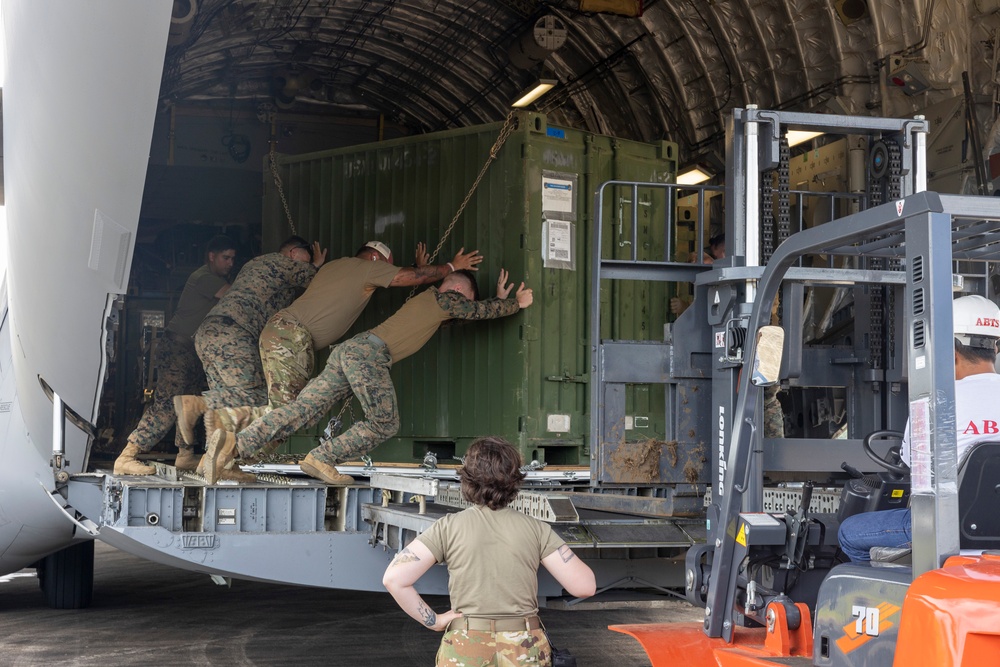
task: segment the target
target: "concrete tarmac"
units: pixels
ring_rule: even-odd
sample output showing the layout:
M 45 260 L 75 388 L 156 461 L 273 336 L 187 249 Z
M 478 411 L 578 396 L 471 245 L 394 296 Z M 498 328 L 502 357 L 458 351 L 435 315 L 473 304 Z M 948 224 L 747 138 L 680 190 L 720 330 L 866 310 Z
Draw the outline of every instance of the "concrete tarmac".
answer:
M 0 663 L 6 667 L 45 665 L 111 667 L 139 664 L 165 666 L 295 665 L 425 667 L 432 665 L 441 635 L 425 629 L 403 613 L 388 594 L 306 588 L 233 580 L 231 588 L 214 585 L 207 576 L 158 565 L 124 553 L 98 542 L 96 549 L 94 603 L 88 610 L 56 611 L 45 606 L 33 569 L 0 578 Z M 555 645 L 571 649 L 581 667 L 646 667 L 650 661 L 635 639 L 606 629 L 612 624 L 702 620 L 702 611 L 679 601 L 659 608 L 569 610 L 543 609 L 541 615 Z M 448 608 L 447 597 L 428 596 L 427 602 L 439 612 Z

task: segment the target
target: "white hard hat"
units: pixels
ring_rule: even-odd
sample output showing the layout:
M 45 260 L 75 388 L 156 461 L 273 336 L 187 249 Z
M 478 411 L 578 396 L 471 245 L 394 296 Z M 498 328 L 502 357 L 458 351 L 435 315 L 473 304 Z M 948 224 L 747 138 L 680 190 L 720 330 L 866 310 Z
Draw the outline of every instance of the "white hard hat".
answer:
M 969 295 L 953 300 L 954 335 L 963 345 L 990 349 L 995 347 L 997 340 L 1000 336 L 1000 307 L 985 297 L 977 295 Z

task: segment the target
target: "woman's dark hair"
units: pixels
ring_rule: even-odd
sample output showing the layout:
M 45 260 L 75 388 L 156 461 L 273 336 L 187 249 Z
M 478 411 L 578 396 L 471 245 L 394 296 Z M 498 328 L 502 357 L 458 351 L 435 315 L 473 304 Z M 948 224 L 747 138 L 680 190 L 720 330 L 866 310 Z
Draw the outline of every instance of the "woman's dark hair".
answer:
M 476 440 L 470 445 L 462 466 L 459 470 L 462 494 L 465 499 L 477 505 L 483 505 L 493 510 L 503 509 L 515 498 L 525 474 L 520 470 L 521 464 L 520 454 L 514 446 L 500 436 L 486 436 Z

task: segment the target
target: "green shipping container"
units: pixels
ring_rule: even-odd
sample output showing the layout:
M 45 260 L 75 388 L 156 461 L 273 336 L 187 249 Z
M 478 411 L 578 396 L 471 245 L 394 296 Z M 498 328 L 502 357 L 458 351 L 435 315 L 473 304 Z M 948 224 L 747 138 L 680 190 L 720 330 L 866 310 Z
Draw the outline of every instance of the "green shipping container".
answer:
M 494 321 L 456 323 L 443 327 L 420 352 L 392 368 L 401 419 L 400 432 L 372 453 L 376 461 L 420 461 L 432 451 L 443 464 L 462 454 L 477 435 L 500 434 L 519 446 L 525 459 L 560 465 L 589 464 L 589 327 L 594 191 L 608 179 L 671 183 L 677 170 L 675 143 L 644 144 L 548 125 L 544 115 L 521 112 L 516 115 L 517 126 L 500 149 L 435 261 L 447 262 L 459 248 L 477 249 L 486 257 L 477 276 L 483 297 L 493 296 L 500 267 L 506 268 L 515 284 L 523 280 L 534 292 L 534 305 L 512 317 Z M 280 156 L 276 161 L 291 215 L 299 234 L 330 247 L 329 258 L 352 254 L 367 240 L 380 240 L 391 246 L 398 265 L 410 265 L 418 240 L 435 248 L 482 168 L 502 128 L 500 123 L 298 156 Z M 620 281 L 603 289 L 600 302 L 607 328 L 602 338 L 660 340 L 667 317 L 668 284 Z M 633 239 L 631 188 L 622 188 L 608 202 L 605 256 L 628 258 L 635 247 L 637 258 L 663 260 L 668 252 L 663 225 L 666 201 L 639 201 L 637 230 Z M 664 438 L 664 393 L 661 385 L 633 386 L 627 403 L 635 440 Z M 273 180 L 266 174 L 264 248 L 274 248 L 291 232 Z M 409 288 L 379 290 L 349 335 L 371 328 L 391 315 L 409 295 Z M 326 421 L 290 442 L 291 452 L 312 448 Z

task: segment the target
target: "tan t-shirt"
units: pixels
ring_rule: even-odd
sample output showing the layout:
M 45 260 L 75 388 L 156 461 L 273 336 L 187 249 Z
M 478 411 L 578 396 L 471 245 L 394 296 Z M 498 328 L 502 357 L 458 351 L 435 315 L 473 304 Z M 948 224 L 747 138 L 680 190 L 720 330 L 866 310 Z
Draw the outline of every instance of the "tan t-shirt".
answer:
M 537 614 L 537 570 L 542 560 L 566 543 L 546 524 L 510 508 L 494 511 L 482 506 L 474 506 L 441 519 L 416 538 L 430 550 L 437 562 L 446 562 L 449 574 L 449 591 L 452 608 L 468 616 L 491 617 L 526 616 Z
M 166 329 L 177 334 L 188 337 L 192 337 L 206 315 L 220 301 L 214 295 L 227 283 L 226 279 L 211 272 L 208 266 L 204 265 L 192 273 L 187 280 L 176 309 Z
M 415 353 L 434 335 L 443 322 L 451 319 L 480 320 L 504 317 L 518 312 L 519 308 L 516 298 L 499 299 L 493 298 L 480 301 L 471 300 L 454 291 L 438 292 L 437 288 L 432 287 L 407 301 L 394 315 L 369 331 L 384 342 L 389 350 L 393 364 Z
M 317 350 L 328 346 L 343 336 L 365 308 L 376 288 L 388 286 L 401 268 L 382 261 L 363 260 L 355 257 L 345 257 L 326 264 L 321 267 L 304 293 L 283 311 L 307 329 L 313 338 L 313 347 Z

